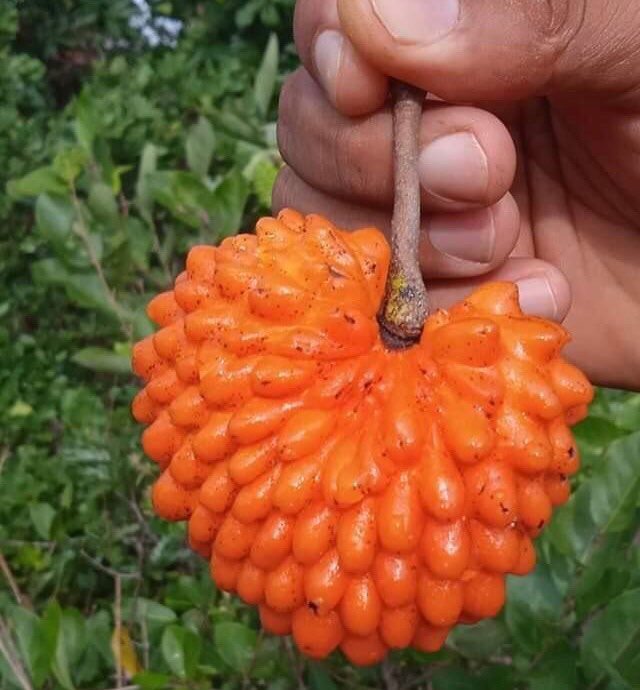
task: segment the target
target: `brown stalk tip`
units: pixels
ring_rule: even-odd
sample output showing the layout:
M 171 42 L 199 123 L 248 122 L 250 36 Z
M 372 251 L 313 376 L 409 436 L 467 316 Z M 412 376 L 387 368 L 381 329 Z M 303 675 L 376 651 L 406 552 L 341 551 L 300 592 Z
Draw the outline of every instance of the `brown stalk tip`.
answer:
M 421 212 L 420 185 L 417 167 L 419 148 L 419 131 L 425 95 L 424 91 L 400 82 L 394 82 L 392 91 L 394 102 L 393 110 L 394 132 L 394 207 L 392 220 L 391 243 L 392 255 L 384 300 L 379 316 L 382 338 L 389 349 L 403 349 L 416 343 L 420 338 L 428 312 L 428 297 L 419 262 L 419 247 Z

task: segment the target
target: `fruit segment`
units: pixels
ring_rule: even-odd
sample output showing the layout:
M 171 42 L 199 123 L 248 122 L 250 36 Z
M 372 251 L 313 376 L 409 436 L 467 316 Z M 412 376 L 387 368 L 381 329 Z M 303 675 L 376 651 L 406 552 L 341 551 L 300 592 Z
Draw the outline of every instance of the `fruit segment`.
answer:
M 389 244 L 377 229 L 343 232 L 324 218 L 287 211 L 259 222 L 255 234 L 228 238 L 218 247 L 194 247 L 174 289 L 153 299 L 147 311 L 159 330 L 134 348 L 133 367 L 146 385 L 133 402 L 134 418 L 147 426 L 141 444 L 162 471 L 151 494 L 156 512 L 167 520 L 188 521 L 189 544 L 208 560 L 217 586 L 258 607 L 263 627 L 275 635 L 291 634 L 303 653 L 319 659 L 339 648 L 355 664 L 377 664 L 389 650 L 411 646 L 423 651 L 439 650 L 453 626 L 497 615 L 504 603 L 506 574 L 525 575 L 535 567 L 533 540 L 549 522 L 554 507 L 569 499 L 569 477 L 579 469 L 578 452 L 569 427 L 583 417 L 593 391 L 583 374 L 560 357 L 569 335 L 559 326 L 521 313 L 516 286 L 506 283 L 485 284 L 461 303 L 430 315 L 419 344 L 403 350 L 389 350 L 381 339 L 377 319 L 390 260 Z

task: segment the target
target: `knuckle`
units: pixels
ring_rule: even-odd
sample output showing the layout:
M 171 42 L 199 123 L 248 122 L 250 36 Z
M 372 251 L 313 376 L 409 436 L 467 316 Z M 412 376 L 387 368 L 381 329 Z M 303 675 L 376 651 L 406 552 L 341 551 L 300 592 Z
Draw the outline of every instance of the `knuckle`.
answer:
M 529 6 L 529 17 L 536 31 L 542 49 L 554 62 L 559 60 L 578 33 L 582 30 L 585 20 L 587 0 L 538 0 Z
M 279 102 L 277 128 L 277 139 L 279 148 L 284 159 L 288 160 L 293 142 L 295 126 L 295 121 L 296 109 L 294 105 L 296 99 L 297 85 L 297 73 L 293 73 L 285 81 L 282 88 Z
M 290 169 L 285 165 L 279 172 L 275 181 L 272 192 L 272 209 L 273 213 L 278 213 L 279 211 L 292 205 L 291 183 L 292 177 Z
M 380 185 L 379 175 L 380 171 L 376 166 L 371 164 L 371 140 L 369 128 L 364 124 L 351 124 L 337 127 L 333 131 L 331 144 L 332 158 L 331 170 L 334 181 L 335 191 L 341 196 L 361 201 L 368 201 L 372 199 L 380 200 L 381 196 L 386 196 Z

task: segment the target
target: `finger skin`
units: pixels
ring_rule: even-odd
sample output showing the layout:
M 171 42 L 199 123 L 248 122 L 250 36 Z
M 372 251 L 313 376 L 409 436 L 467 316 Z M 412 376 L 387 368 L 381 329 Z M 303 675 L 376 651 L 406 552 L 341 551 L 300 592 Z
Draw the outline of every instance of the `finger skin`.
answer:
M 383 13 L 377 10 L 374 0 L 338 0 L 338 11 L 342 28 L 358 52 L 381 72 L 412 83 L 451 101 L 512 100 L 556 92 L 563 89 L 582 90 L 603 94 L 624 93 L 640 83 L 640 65 L 635 59 L 635 42 L 640 26 L 640 16 L 635 3 L 624 0 L 597 2 L 590 0 L 548 0 L 544 2 L 514 2 L 510 0 L 461 0 L 457 24 L 444 35 L 429 36 L 429 21 L 409 28 L 405 33 L 385 25 Z M 396 0 L 395 4 L 400 11 L 407 0 Z
M 525 313 L 561 322 L 566 318 L 572 303 L 571 288 L 564 274 L 554 266 L 545 261 L 534 258 L 509 258 L 500 267 L 484 276 L 462 280 L 449 280 L 433 281 L 428 285 L 433 308 L 447 308 L 462 300 L 474 290 L 487 281 L 509 281 L 522 285 L 520 292 L 521 305 Z M 534 281 L 536 284 L 532 293 L 531 287 Z
M 342 30 L 337 8 L 337 0 L 297 0 L 294 19 L 294 35 L 297 51 L 305 68 L 324 89 L 326 94 L 336 109 L 348 116 L 357 116 L 373 112 L 383 106 L 388 96 L 388 79 L 385 73 L 372 66 L 354 47 Z M 316 48 L 319 37 L 325 31 L 337 32 L 342 37 L 343 43 L 338 66 L 335 70 L 336 77 L 332 85 L 325 84 L 320 76 Z
M 507 259 L 517 240 L 520 221 L 517 206 L 511 196 L 507 195 L 495 205 L 483 211 L 468 211 L 457 214 L 445 214 L 447 222 L 453 221 L 455 227 L 456 218 L 461 225 L 469 221 L 473 222 L 478 219 L 468 217 L 477 214 L 485 214 L 487 227 L 491 222 L 493 228 L 478 226 L 478 234 L 491 231 L 495 234 L 494 256 L 486 263 L 465 260 L 442 252 L 435 248 L 429 238 L 430 229 L 440 216 L 436 215 L 424 216 L 420 250 L 420 262 L 425 275 L 431 278 L 457 278 L 484 275 L 497 268 Z M 346 229 L 375 226 L 389 236 L 391 219 L 390 212 L 351 203 L 329 196 L 308 185 L 289 168 L 285 168 L 279 175 L 274 188 L 273 201 L 273 212 L 277 213 L 284 208 L 294 208 L 303 213 L 319 213 L 328 217 L 339 226 Z
M 281 96 L 278 135 L 280 150 L 287 163 L 307 182 L 328 194 L 364 204 L 390 207 L 393 199 L 392 114 L 388 107 L 369 116 L 356 119 L 349 118 L 337 112 L 328 102 L 320 88 L 305 70 L 299 70 L 288 79 Z M 423 185 L 422 198 L 424 210 L 457 211 L 495 203 L 507 193 L 513 181 L 516 164 L 515 147 L 507 129 L 495 116 L 477 108 L 430 103 L 425 108 L 421 124 L 420 143 L 422 150 L 434 142 L 450 135 L 463 133 L 475 137 L 486 171 L 486 180 L 481 183 L 473 174 L 463 185 L 460 178 L 466 170 L 451 170 L 451 166 L 465 167 L 464 159 L 453 163 L 447 160 L 446 144 L 439 155 L 443 158 L 441 175 L 436 167 Z M 447 178 L 453 187 L 447 188 Z

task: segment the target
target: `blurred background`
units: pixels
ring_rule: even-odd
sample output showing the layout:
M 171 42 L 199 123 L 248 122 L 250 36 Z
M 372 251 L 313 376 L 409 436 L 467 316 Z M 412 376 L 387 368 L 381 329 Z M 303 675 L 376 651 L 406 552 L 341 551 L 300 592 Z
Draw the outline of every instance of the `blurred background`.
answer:
M 131 343 L 151 331 L 143 309 L 150 296 L 167 288 L 181 268 L 187 248 L 250 228 L 269 209 L 271 188 L 280 164 L 274 136 L 278 89 L 297 62 L 291 40 L 293 0 L 1 0 L 0 5 L 0 162 L 0 316 L 0 686 L 3 690 L 131 688 L 238 689 L 426 688 L 430 690 L 638 690 L 640 683 L 640 395 L 600 390 L 590 416 L 577 430 L 583 461 L 574 496 L 538 543 L 540 565 L 531 577 L 510 579 L 508 605 L 500 618 L 456 631 L 440 654 L 396 653 L 383 667 L 355 670 L 337 654 L 325 663 L 305 662 L 288 641 L 262 635 L 255 612 L 214 589 L 205 563 L 186 549 L 183 525 L 173 526 L 152 517 L 147 490 L 156 468 L 143 457 L 128 406 L 137 388 L 129 369 Z

